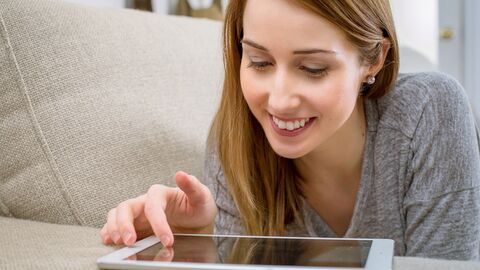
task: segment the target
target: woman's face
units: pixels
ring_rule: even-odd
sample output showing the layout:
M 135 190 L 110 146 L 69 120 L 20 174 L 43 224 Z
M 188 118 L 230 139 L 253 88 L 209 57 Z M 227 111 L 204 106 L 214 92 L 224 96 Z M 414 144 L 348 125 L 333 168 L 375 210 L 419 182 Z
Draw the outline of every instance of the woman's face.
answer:
M 274 151 L 281 156 L 289 158 L 300 158 L 325 144 L 344 124 L 352 114 L 355 107 L 360 87 L 367 75 L 368 68 L 360 64 L 358 52 L 340 29 L 321 17 L 299 6 L 292 0 L 264 0 L 260 1 L 247 1 L 243 20 L 244 32 L 242 43 L 243 49 L 240 74 L 242 91 L 250 109 L 263 128 L 267 138 Z

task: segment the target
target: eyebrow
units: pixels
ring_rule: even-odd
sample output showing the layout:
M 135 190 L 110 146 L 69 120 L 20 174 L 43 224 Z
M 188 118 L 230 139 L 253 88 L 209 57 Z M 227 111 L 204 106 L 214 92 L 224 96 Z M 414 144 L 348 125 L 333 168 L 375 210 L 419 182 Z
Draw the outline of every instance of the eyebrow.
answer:
M 297 50 L 292 53 L 295 54 L 308 54 L 321 53 L 332 54 L 336 54 L 337 52 L 330 50 L 314 48 L 313 49 Z M 268 52 L 268 49 L 263 46 L 256 43 L 250 40 L 246 39 L 242 39 L 240 42 L 243 44 L 246 44 L 252 47 Z

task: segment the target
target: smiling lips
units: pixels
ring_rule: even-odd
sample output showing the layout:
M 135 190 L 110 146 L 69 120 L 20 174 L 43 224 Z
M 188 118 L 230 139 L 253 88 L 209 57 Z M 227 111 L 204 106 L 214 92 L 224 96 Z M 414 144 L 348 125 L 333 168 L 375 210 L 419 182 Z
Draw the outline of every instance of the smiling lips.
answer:
M 309 127 L 313 123 L 315 118 L 307 118 L 299 119 L 288 121 L 282 120 L 276 117 L 271 115 L 270 119 L 271 119 L 272 124 L 273 128 L 279 135 L 291 137 L 296 136 L 300 134 Z

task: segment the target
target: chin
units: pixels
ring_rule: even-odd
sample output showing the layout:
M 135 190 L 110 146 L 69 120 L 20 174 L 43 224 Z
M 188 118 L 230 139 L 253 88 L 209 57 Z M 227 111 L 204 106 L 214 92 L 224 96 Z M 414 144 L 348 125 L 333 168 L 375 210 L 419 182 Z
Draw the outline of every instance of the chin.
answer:
M 302 157 L 306 155 L 311 151 L 305 141 L 301 142 L 294 140 L 290 141 L 286 140 L 282 140 L 278 138 L 274 131 L 270 130 L 264 130 L 265 134 L 270 146 L 275 153 L 280 156 L 285 158 L 292 159 L 296 159 Z
M 292 159 L 296 159 L 306 155 L 309 151 L 308 151 L 302 147 L 297 146 L 281 145 L 274 144 L 270 143 L 271 146 L 274 152 L 278 155 L 285 158 Z

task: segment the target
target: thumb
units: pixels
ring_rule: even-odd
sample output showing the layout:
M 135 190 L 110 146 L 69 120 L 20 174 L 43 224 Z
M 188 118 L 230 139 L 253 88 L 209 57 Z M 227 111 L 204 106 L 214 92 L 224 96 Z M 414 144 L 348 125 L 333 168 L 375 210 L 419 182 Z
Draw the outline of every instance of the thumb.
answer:
M 181 171 L 178 171 L 175 176 L 176 181 L 177 185 L 185 194 L 188 197 L 190 204 L 194 205 L 203 204 L 207 201 L 209 194 L 209 189 L 205 186 L 194 176 Z

